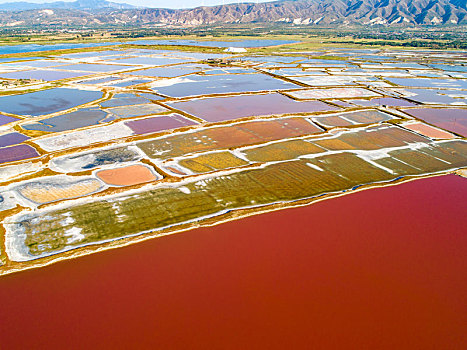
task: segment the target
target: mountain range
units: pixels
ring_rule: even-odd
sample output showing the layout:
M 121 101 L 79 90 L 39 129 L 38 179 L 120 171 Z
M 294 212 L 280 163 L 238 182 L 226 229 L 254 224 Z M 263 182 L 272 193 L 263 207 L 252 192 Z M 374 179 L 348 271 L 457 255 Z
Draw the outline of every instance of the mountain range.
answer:
M 467 0 L 286 0 L 261 3 L 243 3 L 175 10 L 171 9 L 139 8 L 129 5 L 100 0 L 79 0 L 74 2 L 57 2 L 45 4 L 36 4 L 39 8 L 26 9 L 24 3 L 12 3 L 0 5 L 0 25 L 12 27 L 30 25 L 73 25 L 77 26 L 110 25 L 131 25 L 135 26 L 152 25 L 168 25 L 191 26 L 225 23 L 264 23 L 279 22 L 297 25 L 325 25 L 338 26 L 355 24 L 360 25 L 436 25 L 447 24 L 452 25 L 467 24 Z

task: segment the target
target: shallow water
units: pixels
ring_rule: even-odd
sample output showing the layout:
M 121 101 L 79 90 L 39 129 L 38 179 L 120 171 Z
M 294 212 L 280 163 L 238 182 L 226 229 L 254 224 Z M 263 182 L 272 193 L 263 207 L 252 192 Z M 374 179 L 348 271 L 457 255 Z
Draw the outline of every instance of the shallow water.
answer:
M 141 164 L 135 164 L 127 166 L 97 171 L 96 176 L 105 183 L 112 186 L 129 186 L 142 183 L 149 182 L 157 180 L 161 176 L 156 176 L 153 171 L 148 166 Z
M 182 127 L 196 124 L 195 122 L 188 119 L 177 114 L 172 114 L 165 116 L 159 116 L 151 118 L 137 119 L 138 120 L 129 121 L 125 123 L 136 134 L 142 134 L 153 133 Z
M 0 111 L 18 115 L 29 115 L 38 116 L 58 112 L 64 110 L 93 101 L 102 97 L 102 92 L 94 91 L 88 91 L 69 88 L 55 88 L 46 90 L 29 93 L 16 95 L 4 96 L 0 97 Z
M 3 125 L 19 120 L 20 119 L 16 118 L 0 114 L 0 126 Z
M 0 135 L 0 147 L 4 147 L 13 145 L 18 144 L 30 138 L 18 132 L 13 132 L 6 134 Z
M 35 157 L 39 155 L 37 151 L 32 147 L 28 145 L 21 144 L 19 145 L 15 145 L 8 147 L 4 147 L 0 148 L 0 164 L 3 163 L 9 162 L 26 159 Z
M 99 78 L 97 79 L 85 80 L 77 83 L 81 84 L 101 84 L 106 83 L 117 80 L 122 79 L 119 77 L 112 77 L 112 76 L 110 77 Z
M 265 47 L 293 43 L 297 41 L 283 40 L 269 40 L 247 40 L 230 42 L 224 41 L 205 41 L 183 40 L 144 40 L 112 42 L 92 43 L 57 44 L 50 44 L 42 45 L 36 44 L 14 45 L 6 45 L 0 46 L 0 54 L 10 54 L 28 52 L 36 52 L 52 50 L 62 50 L 78 48 L 103 46 L 110 45 L 126 44 L 147 45 L 183 45 L 198 46 L 221 47 Z
M 199 72 L 202 70 L 195 67 L 179 66 L 171 67 L 152 68 L 125 73 L 125 74 L 142 76 L 155 77 L 174 77 Z
M 167 80 L 167 84 L 173 83 L 171 85 L 158 87 L 154 87 L 153 90 L 164 95 L 175 97 L 196 96 L 200 95 L 217 94 L 263 91 L 299 88 L 294 84 L 270 77 L 269 75 L 259 74 L 253 75 L 249 74 L 241 75 L 226 74 L 224 75 L 192 75 L 185 77 L 173 81 Z
M 220 47 L 242 47 L 246 48 L 251 47 L 261 47 L 274 46 L 293 43 L 298 41 L 286 40 L 278 40 L 262 39 L 258 40 L 252 39 L 254 40 L 228 41 L 206 41 L 184 40 L 139 40 L 128 43 L 140 44 L 157 45 L 182 45 L 197 46 Z
M 74 71 L 79 71 L 94 72 L 98 73 L 99 72 L 111 72 L 123 70 L 127 70 L 132 68 L 134 67 L 124 65 L 108 64 L 75 64 L 71 65 L 65 65 L 58 68 L 60 69 Z
M 0 46 L 0 54 L 11 54 L 27 52 L 36 52 L 54 50 L 61 50 L 78 48 L 89 47 L 95 47 L 108 45 L 110 43 L 89 43 L 83 44 L 78 43 L 74 44 L 49 44 L 43 45 L 35 44 L 13 45 L 4 45 Z
M 66 63 L 58 61 L 48 60 L 44 59 L 40 59 L 40 60 L 21 62 L 20 65 L 25 67 L 42 68 L 53 67 L 58 66 L 62 66 L 66 65 Z
M 299 102 L 277 93 L 272 94 L 239 96 L 202 99 L 183 102 L 178 102 L 172 103 L 169 105 L 210 122 L 229 120 L 251 116 L 258 116 L 271 114 L 278 115 L 288 113 L 300 113 L 321 111 L 334 110 L 339 109 L 320 101 L 311 101 Z
M 435 108 L 418 108 L 416 109 L 408 109 L 403 111 L 409 114 L 434 125 L 460 134 L 467 137 L 467 109 Z
M 142 57 L 135 57 L 119 59 L 111 62 L 119 64 L 128 64 L 147 65 L 151 65 L 158 66 L 174 64 L 183 63 L 189 62 L 191 60 L 174 58 L 164 57 Z
M 60 70 L 55 70 L 49 69 L 51 70 L 30 70 L 2 73 L 0 75 L 1 78 L 14 79 L 33 79 L 47 81 L 52 81 L 72 78 L 85 76 L 91 74 L 88 72 L 72 72 Z
M 467 80 L 449 79 L 437 79 L 415 78 L 386 78 L 386 80 L 398 85 L 412 87 L 418 87 L 441 88 L 450 88 L 467 89 Z
M 396 98 L 388 97 L 386 98 L 376 98 L 369 100 L 348 100 L 350 101 L 347 101 L 360 106 L 370 107 L 377 106 L 381 106 L 385 105 L 387 106 L 404 107 L 408 107 L 415 106 L 417 105 L 413 103 L 406 100 Z
M 108 107 L 114 107 L 127 106 L 131 105 L 147 103 L 150 102 L 146 98 L 130 93 L 118 93 L 113 95 L 111 99 L 104 101 L 100 103 L 100 106 L 107 108 Z
M 124 82 L 116 83 L 111 83 L 105 84 L 106 86 L 119 87 L 126 87 L 151 82 L 151 80 L 149 79 L 133 79 L 135 80 L 122 81 Z
M 443 90 L 439 89 L 435 90 L 425 89 L 404 89 L 403 93 L 406 92 L 408 98 L 417 102 L 431 104 L 450 104 L 454 105 L 456 104 L 467 105 L 467 92 L 459 90 Z
M 88 109 L 83 109 L 73 112 L 42 120 L 36 123 L 22 125 L 22 128 L 29 130 L 37 130 L 49 132 L 58 132 L 75 129 L 88 126 L 95 125 L 104 120 L 108 115 L 107 113 L 97 108 L 86 108 Z

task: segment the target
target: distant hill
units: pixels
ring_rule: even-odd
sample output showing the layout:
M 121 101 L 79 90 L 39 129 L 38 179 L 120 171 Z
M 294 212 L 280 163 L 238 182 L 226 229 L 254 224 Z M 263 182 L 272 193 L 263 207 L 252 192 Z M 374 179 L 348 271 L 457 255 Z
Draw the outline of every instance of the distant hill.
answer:
M 71 2 L 59 1 L 47 3 L 43 3 L 17 2 L 12 2 L 0 4 L 0 11 L 21 11 L 43 9 L 73 9 L 82 10 L 105 9 L 129 9 L 137 7 L 132 5 L 126 4 L 116 3 L 108 1 L 102 0 L 76 0 L 78 1 Z
M 108 24 L 135 25 L 170 25 L 193 26 L 220 23 L 248 23 L 261 22 L 265 23 L 278 22 L 305 25 L 328 25 L 343 26 L 355 24 L 360 25 L 380 25 L 393 26 L 416 25 L 467 24 L 467 0 L 287 0 L 262 3 L 245 3 L 177 10 L 149 8 L 127 8 L 132 6 L 100 0 L 79 0 L 71 3 L 58 2 L 41 5 L 40 9 L 21 10 L 0 12 L 0 24 L 5 26 L 44 25 L 104 25 Z

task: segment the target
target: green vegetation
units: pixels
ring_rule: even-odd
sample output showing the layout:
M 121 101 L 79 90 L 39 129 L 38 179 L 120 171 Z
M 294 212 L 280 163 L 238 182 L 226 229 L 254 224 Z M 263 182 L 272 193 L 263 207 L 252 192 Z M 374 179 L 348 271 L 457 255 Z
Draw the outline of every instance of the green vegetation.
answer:
M 44 254 L 55 253 L 63 249 L 88 243 L 96 243 L 111 239 L 115 239 L 185 222 L 191 220 L 233 209 L 257 205 L 269 204 L 280 201 L 292 201 L 337 191 L 349 190 L 356 186 L 377 182 L 392 180 L 402 175 L 411 175 L 444 170 L 465 165 L 466 159 L 466 142 L 452 141 L 434 145 L 430 148 L 415 150 L 409 148 L 395 151 L 391 154 L 396 160 L 400 159 L 407 166 L 403 168 L 394 163 L 387 163 L 385 158 L 377 160 L 385 166 L 395 169 L 393 175 L 369 163 L 352 153 L 343 152 L 302 160 L 293 160 L 272 164 L 263 168 L 253 169 L 203 180 L 195 180 L 185 184 L 181 190 L 176 187 L 163 187 L 128 196 L 124 195 L 114 201 L 104 200 L 78 205 L 64 209 L 53 210 L 46 213 L 25 214 L 13 228 L 24 233 L 26 247 L 31 254 L 39 257 Z M 63 225 L 67 218 L 71 218 L 69 225 Z M 74 239 L 73 232 L 79 232 L 78 239 Z
M 63 29 L 50 27 L 46 28 L 0 28 L 0 43 L 5 44 L 36 43 L 57 43 L 114 42 L 118 46 L 122 38 L 126 41 L 136 39 L 170 39 L 225 40 L 258 39 L 280 39 L 304 41 L 307 48 L 314 48 L 322 46 L 373 46 L 420 47 L 436 49 L 441 48 L 465 49 L 467 44 L 467 26 L 421 26 L 415 27 L 355 26 L 336 29 L 332 27 L 296 25 L 276 23 L 270 24 L 229 24 L 189 27 L 133 27 L 116 25 L 99 28 L 71 28 Z M 177 49 L 207 52 L 215 52 L 215 48 L 183 47 L 177 46 Z

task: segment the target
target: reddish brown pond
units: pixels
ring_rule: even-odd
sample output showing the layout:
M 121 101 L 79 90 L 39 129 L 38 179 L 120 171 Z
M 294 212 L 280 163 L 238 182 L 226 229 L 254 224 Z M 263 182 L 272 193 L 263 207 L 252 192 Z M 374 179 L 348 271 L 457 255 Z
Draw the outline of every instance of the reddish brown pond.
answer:
M 112 348 L 117 349 L 310 349 L 467 349 L 467 254 L 466 213 L 467 180 L 452 175 L 421 180 L 385 188 L 365 191 L 301 208 L 280 211 L 146 242 L 0 278 L 1 318 L 0 336 L 2 349 Z
M 153 181 L 157 179 L 157 178 L 149 168 L 143 165 L 139 164 L 133 165 L 117 168 L 102 170 L 97 172 L 96 176 L 104 182 L 109 185 L 122 186 L 127 186 Z

